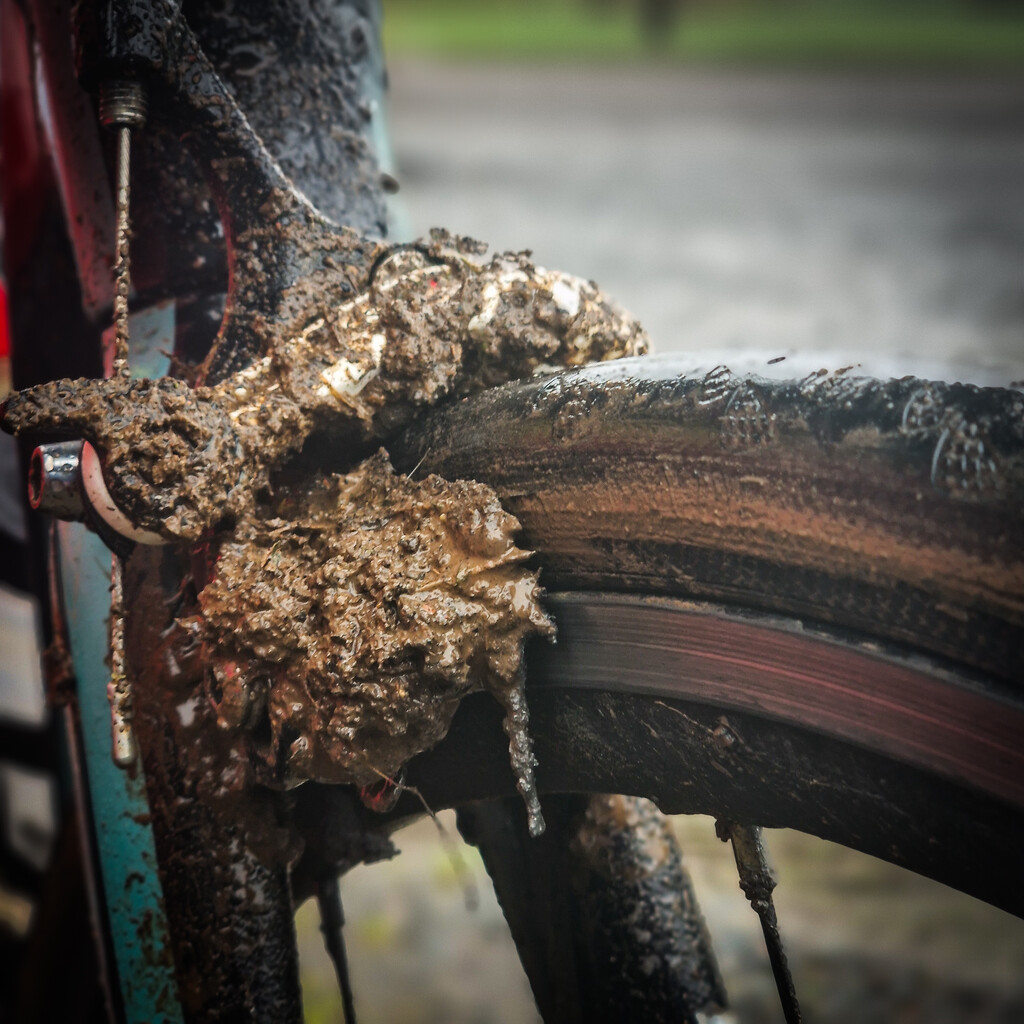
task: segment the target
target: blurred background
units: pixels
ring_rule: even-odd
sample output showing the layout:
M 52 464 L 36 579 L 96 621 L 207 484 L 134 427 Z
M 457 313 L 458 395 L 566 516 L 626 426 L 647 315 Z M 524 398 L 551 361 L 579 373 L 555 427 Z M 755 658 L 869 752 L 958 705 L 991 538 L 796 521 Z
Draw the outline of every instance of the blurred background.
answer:
M 787 352 L 884 353 L 895 361 L 892 371 L 944 377 L 943 362 L 979 377 L 1024 376 L 1024 205 L 1021 201 L 1024 164 L 1024 5 L 996 0 L 803 0 L 566 0 L 477 3 L 446 0 L 392 0 L 384 5 L 397 176 L 412 235 L 439 223 L 504 248 L 533 248 L 537 261 L 593 278 L 646 323 L 658 350 L 764 350 L 774 356 Z
M 860 362 L 869 372 L 1007 384 L 1024 376 L 1024 6 L 1012 0 L 501 0 L 384 0 L 396 196 L 395 234 L 413 237 L 438 224 L 505 249 L 531 248 L 538 262 L 593 278 L 646 324 L 658 351 L 754 369 L 783 354 L 782 372 Z M 808 1021 L 1017 1022 L 1024 1020 L 1024 924 L 939 886 L 839 848 L 784 831 L 767 836 L 780 879 L 776 902 Z M 538 1020 L 512 944 L 478 857 L 463 849 L 481 899 L 473 913 L 432 822 L 426 821 L 397 837 L 404 854 L 390 863 L 356 870 L 342 881 L 360 1022 L 528 1022 Z M 715 839 L 711 820 L 676 820 L 735 1006 L 728 1021 L 781 1021 L 756 919 L 739 891 L 729 849 Z M 308 1021 L 338 1020 L 333 977 L 321 950 L 314 906 L 300 910 Z

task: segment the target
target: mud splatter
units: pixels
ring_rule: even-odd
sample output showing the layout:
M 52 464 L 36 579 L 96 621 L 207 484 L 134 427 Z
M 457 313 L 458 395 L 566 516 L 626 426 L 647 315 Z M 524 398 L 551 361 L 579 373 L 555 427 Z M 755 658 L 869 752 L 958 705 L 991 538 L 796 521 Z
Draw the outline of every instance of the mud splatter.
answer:
M 102 454 L 104 476 L 119 507 L 133 523 L 147 523 L 164 537 L 197 540 L 210 522 L 240 514 L 252 497 L 253 488 L 265 484 L 264 469 L 209 388 L 194 388 L 175 378 L 131 380 L 113 378 L 101 380 L 62 380 L 39 385 L 12 396 L 3 409 L 3 427 L 34 436 L 87 437 Z
M 537 580 L 511 539 L 519 527 L 486 486 L 431 477 L 421 483 L 395 474 L 383 452 L 342 477 L 321 475 L 289 489 L 275 476 L 315 433 L 331 437 L 336 447 L 389 439 L 432 404 L 554 366 L 572 366 L 647 351 L 644 330 L 589 282 L 533 265 L 527 253 L 504 253 L 483 262 L 481 244 L 436 230 L 426 242 L 384 250 L 363 292 L 339 302 L 332 291 L 317 292 L 316 277 L 296 282 L 273 319 L 254 318 L 252 346 L 263 357 L 213 385 L 192 387 L 176 379 L 57 381 L 14 395 L 3 408 L 0 423 L 11 432 L 87 438 L 101 454 L 105 481 L 116 504 L 133 524 L 175 542 L 211 543 L 219 552 L 212 580 L 199 594 L 201 613 L 189 620 L 212 667 L 205 684 L 222 727 L 241 737 L 263 783 L 284 788 L 308 779 L 364 785 L 394 776 L 410 758 L 444 738 L 461 697 L 474 690 L 488 689 L 505 708 L 511 764 L 535 834 L 542 831 L 522 674 L 523 638 L 553 631 L 539 604 Z

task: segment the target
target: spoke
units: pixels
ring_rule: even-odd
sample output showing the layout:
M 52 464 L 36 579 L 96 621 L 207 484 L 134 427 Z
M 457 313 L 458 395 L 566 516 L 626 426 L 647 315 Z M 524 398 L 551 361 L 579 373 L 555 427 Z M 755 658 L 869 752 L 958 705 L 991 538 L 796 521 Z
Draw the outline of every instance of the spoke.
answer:
M 801 1024 L 802 1016 L 778 927 L 777 917 L 771 895 L 777 883 L 767 862 L 762 841 L 762 835 L 760 826 L 742 826 L 718 820 L 715 830 L 722 841 L 731 841 L 742 891 L 759 917 L 786 1024 Z
M 317 898 L 321 921 L 321 929 L 327 951 L 334 965 L 342 1000 L 344 1024 L 356 1024 L 353 994 L 349 973 L 343 930 L 345 921 L 337 876 L 331 875 L 320 880 L 317 886 Z

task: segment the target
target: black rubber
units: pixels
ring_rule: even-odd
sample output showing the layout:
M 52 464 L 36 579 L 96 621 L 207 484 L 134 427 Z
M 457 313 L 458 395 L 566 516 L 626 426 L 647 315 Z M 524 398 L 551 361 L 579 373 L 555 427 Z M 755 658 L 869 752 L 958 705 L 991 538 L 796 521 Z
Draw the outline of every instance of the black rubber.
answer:
M 789 382 L 734 376 L 725 366 L 692 374 L 683 360 L 628 359 L 492 390 L 440 410 L 390 449 L 398 468 L 488 482 L 523 525 L 522 542 L 540 553 L 549 589 L 614 590 L 693 597 L 838 625 L 979 669 L 1018 688 L 1024 679 L 1019 642 L 1024 612 L 1024 393 L 916 380 L 879 381 L 842 371 Z
M 633 360 L 497 389 L 437 412 L 391 449 L 399 467 L 489 482 L 523 523 L 523 542 L 536 551 L 561 635 L 555 648 L 540 644 L 530 652 L 529 697 L 541 789 L 550 792 L 627 792 L 653 798 L 668 812 L 706 812 L 742 822 L 797 828 L 907 866 L 1021 915 L 1024 911 L 1016 866 L 1024 825 L 1024 705 L 1018 644 L 1024 606 L 1021 512 L 1024 400 L 1018 392 L 904 381 L 880 382 L 833 374 L 787 383 L 733 377 L 723 369 L 682 377 L 677 365 Z M 511 792 L 497 708 L 483 698 L 466 701 L 446 742 L 414 762 L 408 775 L 434 806 L 445 806 Z

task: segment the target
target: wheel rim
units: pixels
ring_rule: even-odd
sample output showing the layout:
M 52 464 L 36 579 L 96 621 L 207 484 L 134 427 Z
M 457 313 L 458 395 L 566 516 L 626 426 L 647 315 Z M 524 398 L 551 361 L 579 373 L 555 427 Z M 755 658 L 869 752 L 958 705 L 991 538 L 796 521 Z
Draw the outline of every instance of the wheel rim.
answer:
M 557 684 L 576 689 L 618 689 L 647 696 L 693 700 L 727 711 L 741 710 L 788 722 L 886 754 L 899 761 L 963 782 L 1024 809 L 1024 702 L 979 681 L 972 685 L 931 661 L 886 653 L 876 644 L 837 639 L 786 620 L 742 614 L 672 599 L 593 594 L 562 594 L 551 599 L 559 625 L 559 643 L 536 658 L 533 686 Z
M 770 827 L 791 827 L 891 861 L 1024 917 L 1024 897 L 1015 881 L 1016 840 L 1021 828 L 1019 756 L 1008 742 L 1021 730 L 1022 707 L 974 680 L 959 680 L 941 666 L 857 646 L 848 640 L 803 631 L 799 624 L 727 612 L 686 602 L 606 594 L 551 595 L 560 638 L 554 646 L 537 644 L 529 653 L 528 694 L 541 792 L 623 792 L 652 798 L 668 813 L 703 813 Z M 435 809 L 514 793 L 497 704 L 481 693 L 465 700 L 445 741 L 410 763 L 407 780 Z M 418 798 L 407 794 L 391 814 L 396 821 L 423 811 Z M 329 789 L 307 785 L 302 799 L 331 802 Z M 828 699 L 815 700 L 822 681 L 829 685 Z M 888 720 L 875 714 L 880 705 L 889 710 Z M 910 741 L 902 730 L 917 729 Z

